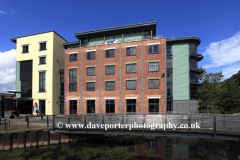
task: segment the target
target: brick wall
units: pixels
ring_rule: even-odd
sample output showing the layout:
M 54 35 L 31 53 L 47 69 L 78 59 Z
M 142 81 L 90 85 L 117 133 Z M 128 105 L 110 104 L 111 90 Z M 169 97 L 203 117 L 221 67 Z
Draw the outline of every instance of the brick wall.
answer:
M 81 115 L 81 51 L 82 53 L 82 86 L 83 84 L 82 93 L 82 113 L 87 113 L 87 102 L 86 98 L 95 98 L 95 113 L 105 113 L 106 109 L 105 98 L 115 98 L 115 113 L 120 113 L 120 104 L 121 106 L 121 112 L 126 112 L 126 101 L 125 97 L 137 97 L 136 103 L 137 107 L 136 112 L 142 112 L 142 66 L 143 68 L 143 112 L 148 112 L 148 97 L 160 97 L 159 102 L 159 111 L 164 113 L 165 109 L 165 77 L 162 77 L 162 74 L 165 73 L 165 44 L 166 40 L 164 37 L 163 39 L 145 40 L 141 41 L 129 42 L 114 44 L 97 46 L 80 48 L 73 49 L 69 49 L 65 50 L 65 114 L 69 114 L 69 98 L 78 98 L 77 109 L 77 113 Z M 69 92 L 69 68 L 76 67 L 77 69 L 77 92 Z M 148 78 L 152 77 L 159 77 L 159 89 L 148 89 Z M 159 62 L 159 72 L 148 72 L 148 61 L 152 61 L 157 59 Z M 160 43 L 159 48 L 159 54 L 148 54 L 148 43 Z M 126 79 L 131 79 L 134 78 L 137 80 L 137 90 L 126 90 Z M 137 73 L 126 74 L 126 63 L 130 62 L 136 62 L 137 68 Z M 126 46 L 131 45 L 137 45 L 136 50 L 136 56 L 126 56 Z M 115 64 L 115 75 L 105 75 L 105 64 Z M 105 48 L 110 48 L 112 47 L 116 47 L 115 54 L 115 58 L 106 58 Z M 105 85 L 106 80 L 115 80 L 115 90 L 107 91 L 106 92 Z M 86 50 L 95 50 L 96 48 L 95 60 L 87 60 L 87 55 Z M 87 76 L 87 70 L 86 66 L 90 66 L 95 64 L 95 76 Z M 86 85 L 86 81 L 95 81 L 95 91 L 87 91 Z M 77 61 L 73 62 L 69 62 L 69 52 L 78 52 L 78 56 Z M 120 100 L 120 57 L 121 59 L 121 103 Z M 99 85 L 100 73 L 101 75 L 101 99 L 99 99 L 100 94 L 99 91 L 100 83 Z M 101 51 L 101 67 L 100 64 L 100 49 Z M 143 58 L 142 55 L 142 45 L 143 47 Z M 121 58 L 120 55 L 120 46 L 121 48 Z M 101 112 L 100 109 L 100 102 L 101 104 Z M 143 66 L 141 65 L 143 60 Z M 100 66 L 101 68 L 101 74 L 100 71 Z

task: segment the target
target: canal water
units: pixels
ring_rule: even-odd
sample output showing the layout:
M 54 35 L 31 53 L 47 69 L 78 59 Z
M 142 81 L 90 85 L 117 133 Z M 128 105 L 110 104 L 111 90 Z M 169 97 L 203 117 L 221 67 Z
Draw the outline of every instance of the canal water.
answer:
M 33 147 L 22 149 L 16 149 L 5 151 L 0 151 L 0 160 L 12 160 L 10 159 L 19 160 L 31 159 L 34 160 L 66 160 L 72 160 L 76 159 L 89 160 L 93 159 L 112 160 L 118 159 L 120 160 L 137 159 L 135 160 L 148 159 L 190 159 L 194 160 L 203 159 L 213 159 L 220 160 L 218 159 L 240 160 L 240 141 L 230 141 L 218 140 L 206 139 L 190 138 L 168 137 L 139 136 L 107 136 L 103 138 L 85 141 L 45 146 Z

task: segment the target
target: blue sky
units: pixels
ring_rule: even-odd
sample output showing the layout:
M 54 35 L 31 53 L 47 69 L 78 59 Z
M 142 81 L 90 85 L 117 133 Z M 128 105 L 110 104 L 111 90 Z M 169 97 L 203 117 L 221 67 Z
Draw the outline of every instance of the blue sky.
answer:
M 118 26 L 153 21 L 157 21 L 157 35 L 163 35 L 168 38 L 188 36 L 197 36 L 203 41 L 198 48 L 198 53 L 203 54 L 205 58 L 198 65 L 205 67 L 208 72 L 213 72 L 222 71 L 226 78 L 240 70 L 240 1 L 236 0 L 157 0 L 156 1 L 150 0 L 127 1 L 123 0 L 119 1 L 115 0 L 93 1 L 79 1 L 75 0 L 69 1 L 57 0 L 19 0 L 15 1 L 11 0 L 6 1 L 0 0 L 0 75 L 0 93 L 5 92 L 10 89 L 15 89 L 15 53 L 16 45 L 10 41 L 10 38 L 48 31 L 54 30 L 68 41 L 74 41 L 78 39 L 73 34 L 78 32 Z

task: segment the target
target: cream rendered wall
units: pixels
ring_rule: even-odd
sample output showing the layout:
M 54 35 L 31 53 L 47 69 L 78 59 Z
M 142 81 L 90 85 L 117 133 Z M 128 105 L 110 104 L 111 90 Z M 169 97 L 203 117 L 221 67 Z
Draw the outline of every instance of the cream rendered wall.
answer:
M 59 70 L 60 68 L 64 68 L 64 50 L 63 43 L 66 43 L 66 41 L 61 38 L 55 33 L 54 34 L 53 52 L 53 72 L 52 76 L 53 82 L 52 88 L 53 92 L 52 91 L 53 103 L 52 102 L 53 110 L 53 114 L 55 111 L 55 114 L 59 114 L 59 103 L 56 103 L 60 101 L 58 100 L 59 92 Z
M 53 84 L 53 54 L 54 32 L 49 32 L 45 33 L 17 38 L 17 48 L 16 61 L 21 62 L 19 61 L 32 60 L 33 64 L 32 73 L 32 93 L 33 103 L 37 102 L 39 107 L 39 99 L 46 99 L 45 110 L 45 114 L 49 115 L 54 113 L 53 112 L 52 106 L 53 108 Z M 46 79 L 45 77 L 46 92 L 44 93 L 39 93 L 39 70 L 46 70 Z M 37 56 L 43 56 L 46 55 L 46 65 L 38 65 L 39 63 L 39 57 Z M 43 42 L 41 41 L 46 41 L 46 49 L 48 50 L 40 51 L 39 50 L 40 46 L 39 42 Z M 26 53 L 22 54 L 22 45 L 24 45 L 25 44 L 29 44 L 28 51 L 29 49 L 29 53 Z

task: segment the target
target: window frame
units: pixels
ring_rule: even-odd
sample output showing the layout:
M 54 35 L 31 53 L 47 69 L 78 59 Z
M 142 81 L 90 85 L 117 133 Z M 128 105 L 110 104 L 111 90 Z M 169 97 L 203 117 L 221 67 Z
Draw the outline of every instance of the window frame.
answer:
M 115 113 L 115 99 L 106 99 L 105 102 L 106 103 L 106 108 L 105 109 L 106 109 L 105 113 Z M 114 106 L 114 112 L 108 112 L 108 109 L 110 110 L 110 108 L 112 104 Z M 114 103 L 111 103 L 110 101 L 114 101 Z M 107 101 L 109 101 L 107 102 Z M 110 102 L 108 103 L 108 102 Z
M 85 67 L 87 68 L 86 71 L 86 75 L 89 76 L 95 76 L 96 70 L 95 66 L 91 66 L 93 67 Z M 90 68 L 94 68 L 94 75 L 88 75 L 88 69 Z
M 105 68 L 105 75 L 115 75 L 115 65 L 106 65 Z M 114 66 L 114 74 L 107 74 L 107 67 L 111 67 Z
M 136 63 L 128 63 L 130 64 L 126 64 L 126 74 L 138 73 L 137 72 L 137 68 Z M 135 65 L 136 67 L 136 71 L 134 72 L 128 72 L 128 68 L 127 70 L 128 66 L 127 68 L 128 65 Z
M 22 45 L 22 53 L 23 53 L 29 53 L 29 47 L 28 46 L 30 45 Z M 24 48 L 26 47 L 26 52 L 25 52 Z
M 69 92 L 76 92 L 77 90 L 77 68 L 72 68 L 74 69 L 69 69 L 69 88 Z M 72 70 L 73 71 L 76 70 L 76 77 L 74 76 L 71 77 L 70 75 Z M 76 84 L 76 90 L 70 90 L 71 87 L 70 86 Z M 70 78 L 73 78 L 71 79 L 76 78 L 76 82 L 74 82 L 70 81 Z
M 157 79 L 148 79 L 148 89 L 159 89 L 160 85 L 160 80 L 156 78 Z M 158 80 L 158 88 L 150 88 L 150 81 L 153 80 Z
M 148 72 L 159 72 L 159 62 L 148 62 Z M 156 71 L 149 71 L 150 68 L 149 67 L 150 63 L 158 63 L 158 70 Z
M 154 44 L 156 45 L 148 45 L 148 54 L 159 54 L 159 48 L 159 44 Z M 150 47 L 154 47 L 154 46 L 158 46 L 158 51 L 156 52 L 154 52 L 150 53 L 149 51 Z M 153 48 L 152 49 L 153 52 Z
M 46 57 L 39 57 L 39 64 L 44 65 L 42 64 L 46 64 Z M 42 59 L 45 59 L 45 63 L 42 63 Z
M 136 47 L 127 47 L 126 50 L 126 56 L 136 56 Z M 135 55 L 128 55 L 128 51 L 127 50 L 132 48 L 135 48 Z
M 77 100 L 69 100 L 69 114 L 77 114 Z M 76 113 L 72 113 L 73 111 L 75 111 L 75 110 L 72 110 L 72 109 L 74 106 L 76 107 Z M 74 101 L 76 104 L 73 104 Z M 71 111 L 72 111 L 72 112 Z
M 46 71 L 42 71 L 40 72 L 39 73 L 39 92 L 46 92 Z
M 39 42 L 39 51 L 43 51 L 48 49 L 46 47 L 46 42 Z M 45 48 L 43 49 L 42 50 L 42 45 L 45 44 Z
M 115 49 L 108 49 L 106 50 L 105 51 L 105 55 L 106 53 L 105 57 L 108 58 L 115 58 Z M 111 51 L 114 50 L 114 56 L 112 57 L 107 57 L 107 52 L 110 51 Z
M 115 90 L 115 81 L 105 81 L 105 90 L 108 91 Z M 107 89 L 107 84 L 108 82 L 112 82 L 110 83 L 114 82 L 114 89 Z
M 86 86 L 86 91 L 95 91 L 96 89 L 95 82 L 85 82 L 87 83 Z M 88 83 L 94 83 L 94 90 L 88 90 Z
M 77 53 L 72 53 L 74 54 L 69 54 L 69 62 L 76 62 L 78 57 Z M 74 57 L 72 56 L 76 55 L 76 60 L 72 60 L 74 59 L 70 57 Z
M 87 60 L 91 60 L 95 60 L 96 56 L 96 51 L 90 51 L 91 52 L 87 52 L 87 56 Z M 94 59 L 91 59 L 91 56 L 89 55 L 88 57 L 88 53 L 89 54 L 93 53 L 94 52 Z M 88 58 L 89 56 L 90 58 Z
M 137 80 L 126 80 L 126 90 L 136 90 L 137 88 Z M 129 81 L 135 81 L 136 87 L 135 85 L 135 89 L 128 89 L 128 85 L 127 85 Z

